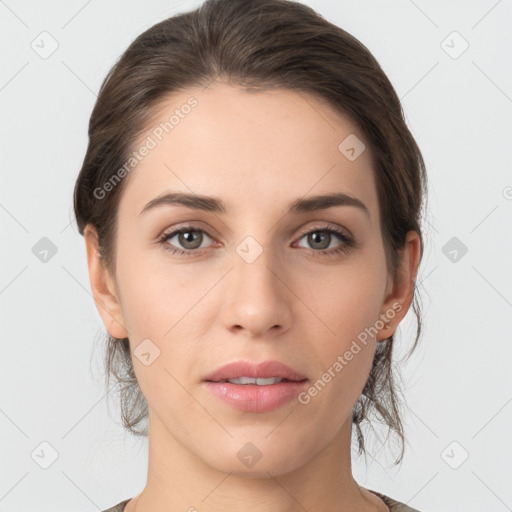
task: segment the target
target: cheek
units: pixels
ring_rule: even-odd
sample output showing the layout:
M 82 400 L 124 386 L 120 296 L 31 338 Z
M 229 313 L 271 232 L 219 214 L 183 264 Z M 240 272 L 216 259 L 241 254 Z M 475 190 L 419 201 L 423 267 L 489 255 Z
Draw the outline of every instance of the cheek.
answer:
M 313 352 L 317 362 L 318 372 L 315 378 L 317 392 L 320 399 L 312 398 L 320 408 L 334 406 L 340 415 L 347 413 L 356 401 L 367 379 L 373 360 L 378 329 L 375 324 L 379 318 L 384 281 L 382 275 L 383 269 L 377 261 L 373 266 L 362 260 L 359 264 L 339 266 L 330 273 L 315 281 L 315 287 L 311 286 L 310 278 L 301 281 L 302 296 L 307 298 L 308 311 L 302 319 L 306 321 L 305 330 L 309 334 L 305 337 L 316 341 L 307 348 Z
M 182 409 L 191 405 L 190 396 L 183 389 L 182 385 L 186 385 L 191 362 L 194 357 L 194 340 L 200 336 L 195 330 L 200 323 L 201 307 L 193 307 L 205 292 L 205 288 L 192 279 L 185 279 L 177 266 L 173 268 L 165 265 L 153 266 L 148 261 L 136 265 L 134 258 L 119 266 L 123 315 L 129 336 L 134 371 L 141 390 L 151 408 L 156 411 L 175 411 L 178 403 Z
M 157 262 L 147 257 L 138 259 L 134 251 L 134 257 L 119 260 L 118 271 L 123 317 L 128 331 L 136 375 L 143 388 L 145 379 L 168 381 L 172 373 L 181 383 L 190 371 L 190 367 L 198 356 L 198 342 L 216 317 L 217 308 L 210 303 L 215 297 L 207 292 L 218 277 L 209 274 L 202 277 L 191 266 L 173 264 L 160 257 Z M 150 353 L 149 359 L 155 359 L 151 364 L 151 371 L 138 358 L 140 352 Z
M 322 334 L 320 337 L 328 341 L 327 346 L 336 351 L 342 350 L 354 338 L 374 325 L 379 316 L 384 286 L 383 269 L 379 268 L 379 264 L 371 265 L 362 261 L 354 264 L 341 265 L 324 274 L 319 274 L 315 276 L 300 277 L 296 280 L 298 292 L 308 310 L 302 318 L 307 321 L 310 328 L 316 323 Z
M 131 257 L 120 257 L 118 267 L 118 279 L 122 301 L 122 309 L 126 327 L 133 339 L 146 338 L 164 339 L 165 334 L 185 315 L 190 308 L 204 292 L 201 282 L 192 274 L 188 275 L 187 265 L 176 265 L 166 261 L 165 255 L 159 254 L 152 255 L 165 249 L 153 248 L 145 254 L 141 251 L 133 250 L 125 252 Z

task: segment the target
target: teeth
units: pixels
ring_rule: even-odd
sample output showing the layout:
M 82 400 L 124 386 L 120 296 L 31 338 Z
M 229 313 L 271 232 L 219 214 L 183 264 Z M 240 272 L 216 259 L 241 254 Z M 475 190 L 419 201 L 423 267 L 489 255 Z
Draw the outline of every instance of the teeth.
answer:
M 284 379 L 274 377 L 268 378 L 261 378 L 243 377 L 239 377 L 241 378 L 229 379 L 228 378 L 228 382 L 235 384 L 248 384 L 267 385 L 271 385 L 282 381 Z

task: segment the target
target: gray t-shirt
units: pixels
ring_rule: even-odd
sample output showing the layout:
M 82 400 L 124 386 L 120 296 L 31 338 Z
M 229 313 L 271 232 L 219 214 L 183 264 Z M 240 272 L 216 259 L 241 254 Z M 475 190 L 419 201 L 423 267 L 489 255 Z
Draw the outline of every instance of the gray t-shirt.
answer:
M 393 499 L 374 490 L 368 489 L 371 492 L 380 498 L 388 507 L 391 512 L 421 512 L 416 509 L 412 508 L 405 504 L 397 501 Z M 123 512 L 126 505 L 130 499 L 126 499 L 113 507 L 103 512 Z

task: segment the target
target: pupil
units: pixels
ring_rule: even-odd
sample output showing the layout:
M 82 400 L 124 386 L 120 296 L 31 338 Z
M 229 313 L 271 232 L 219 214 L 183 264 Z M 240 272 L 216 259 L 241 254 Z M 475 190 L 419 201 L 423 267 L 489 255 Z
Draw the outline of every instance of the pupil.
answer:
M 190 230 L 191 231 L 182 232 L 180 235 L 180 242 L 184 247 L 193 249 L 193 248 L 196 248 L 200 246 L 201 242 L 198 232 Z M 199 238 L 199 244 L 195 247 L 194 246 L 194 240 L 196 243 Z M 190 244 L 192 244 L 192 247 L 190 247 Z
M 330 234 L 323 232 L 316 232 L 309 235 L 310 239 L 310 241 L 313 245 L 317 244 L 318 241 L 322 242 L 322 238 L 323 240 L 323 244 L 321 243 L 320 247 L 316 247 L 322 249 L 328 248 L 330 239 L 329 241 Z

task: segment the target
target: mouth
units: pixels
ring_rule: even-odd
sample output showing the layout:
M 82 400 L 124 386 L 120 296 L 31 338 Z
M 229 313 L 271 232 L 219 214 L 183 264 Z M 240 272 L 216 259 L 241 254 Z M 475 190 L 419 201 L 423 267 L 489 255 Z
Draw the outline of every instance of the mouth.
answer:
M 224 382 L 233 381 L 232 383 L 243 385 L 251 384 L 262 385 L 271 385 L 276 383 L 275 380 L 284 381 L 292 381 L 299 382 L 307 379 L 306 376 L 289 366 L 278 361 L 266 361 L 259 363 L 241 360 L 226 364 L 204 377 L 203 381 L 216 382 Z
M 276 361 L 268 361 L 258 364 L 245 361 L 238 361 L 221 367 L 203 379 L 203 386 L 215 396 L 232 407 L 241 411 L 256 413 L 268 412 L 276 409 L 293 400 L 299 393 L 305 389 L 309 380 L 302 374 L 288 366 Z

